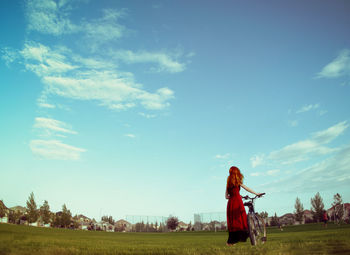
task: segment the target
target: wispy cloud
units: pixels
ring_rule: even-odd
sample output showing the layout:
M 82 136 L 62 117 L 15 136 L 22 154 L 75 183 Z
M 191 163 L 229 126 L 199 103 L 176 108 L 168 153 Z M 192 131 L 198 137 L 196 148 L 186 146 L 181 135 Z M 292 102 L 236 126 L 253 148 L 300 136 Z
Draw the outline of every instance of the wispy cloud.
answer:
M 65 144 L 58 140 L 32 140 L 30 143 L 30 147 L 33 154 L 38 157 L 43 159 L 56 160 L 78 160 L 80 159 L 80 155 L 81 153 L 86 151 L 85 149 L 74 147 L 70 145 Z
M 273 170 L 269 170 L 265 172 L 254 172 L 249 175 L 255 177 L 262 176 L 276 176 L 280 171 L 279 169 L 275 169 Z
M 139 115 L 144 117 L 148 119 L 154 118 L 158 115 L 152 114 L 148 114 L 141 112 L 139 112 Z
M 254 169 L 256 167 L 263 164 L 265 155 L 263 154 L 258 154 L 260 155 L 256 155 L 250 158 L 251 164 Z
M 285 178 L 283 178 L 261 185 L 264 191 L 271 193 L 278 192 L 308 192 L 312 191 L 313 192 L 330 189 L 335 187 L 348 186 L 349 181 L 350 163 L 350 145 L 348 145 L 338 150 L 336 154 L 322 161 L 293 174 Z
M 39 43 L 29 42 L 25 44 L 23 49 L 19 52 L 23 59 L 25 64 L 26 69 L 32 71 L 40 77 L 52 74 L 62 74 L 79 67 L 71 64 L 67 59 L 67 57 L 60 53 L 59 50 L 52 50 L 48 47 Z
M 320 105 L 318 104 L 308 104 L 310 105 L 305 105 L 300 109 L 295 112 L 298 113 L 302 113 L 307 112 L 311 110 L 313 110 L 319 108 Z
M 164 87 L 159 89 L 152 93 L 143 89 L 141 84 L 135 82 L 133 74 L 112 69 L 113 66 L 108 62 L 104 70 L 100 68 L 102 64 L 100 60 L 81 58 L 75 54 L 73 59 L 67 50 L 62 48 L 52 49 L 49 47 L 38 43 L 28 42 L 19 53 L 25 64 L 26 69 L 32 71 L 40 77 L 45 85 L 45 97 L 49 94 L 80 100 L 93 100 L 99 102 L 99 104 L 115 110 L 124 110 L 135 107 L 139 105 L 147 109 L 156 110 L 164 109 L 170 105 L 169 100 L 174 98 L 174 93 L 171 89 Z M 40 106 L 45 107 L 52 107 L 52 105 L 45 101 L 43 96 L 40 100 Z M 93 69 L 91 65 L 97 62 L 97 68 Z
M 344 121 L 332 126 L 325 130 L 317 132 L 312 135 L 312 139 L 318 143 L 321 144 L 325 144 L 329 143 L 339 136 L 340 135 L 344 133 L 345 131 L 349 126 L 346 121 Z
M 26 3 L 26 14 L 28 22 L 28 29 L 31 31 L 36 31 L 41 33 L 54 35 L 57 36 L 64 34 L 74 33 L 80 29 L 76 25 L 72 24 L 68 17 L 70 13 L 71 6 L 67 4 L 67 1 L 61 1 L 57 2 L 52 0 L 27 0 Z
M 123 37 L 128 30 L 124 26 L 119 23 L 119 19 L 120 19 L 126 16 L 126 10 L 122 10 L 104 9 L 102 17 L 94 20 L 88 21 L 84 21 L 80 26 L 84 32 L 84 36 L 85 40 L 89 42 L 88 47 L 94 52 L 101 46 L 110 41 L 114 42 L 118 40 Z
M 120 19 L 126 16 L 126 11 L 123 9 L 119 10 L 111 9 L 104 9 L 100 18 L 89 20 L 84 19 L 79 21 L 74 22 L 70 19 L 71 13 L 74 9 L 70 1 L 62 1 L 57 2 L 52 0 L 26 0 L 26 15 L 28 23 L 27 27 L 29 31 L 34 31 L 55 36 L 77 33 L 81 34 L 84 41 L 89 43 L 83 45 L 93 51 L 95 51 L 107 42 L 119 40 L 128 31 L 124 26 L 119 23 Z
M 350 75 L 350 50 L 348 49 L 343 49 L 339 54 L 333 61 L 328 64 L 317 74 L 316 78 L 337 78 L 346 75 Z
M 229 153 L 225 153 L 227 154 L 219 154 L 215 155 L 215 158 L 218 159 L 226 159 L 230 157 L 232 155 Z
M 3 47 L 5 48 L 1 48 L 1 57 L 5 62 L 5 64 L 9 67 L 11 63 L 15 62 L 20 56 L 19 56 L 18 52 L 13 49 L 8 47 Z
M 331 142 L 336 138 L 345 132 L 345 131 L 349 126 L 345 120 L 325 130 L 313 133 L 310 139 L 303 140 L 286 146 L 278 150 L 270 152 L 267 156 L 262 154 L 251 157 L 251 162 L 253 168 L 259 165 L 265 164 L 265 162 L 269 162 L 271 164 L 279 164 L 286 165 L 308 160 L 313 156 L 327 155 L 334 152 L 338 151 L 338 148 L 332 148 L 325 146 Z
M 132 134 L 125 134 L 125 136 L 133 139 L 134 138 L 136 138 L 136 135 Z
M 114 59 L 121 60 L 128 64 L 137 63 L 155 63 L 159 66 L 157 68 L 153 68 L 152 71 L 160 72 L 161 71 L 166 71 L 172 73 L 181 72 L 185 70 L 185 64 L 177 61 L 169 54 L 164 53 L 160 52 L 146 52 L 148 51 L 133 52 L 129 50 L 124 51 L 118 51 L 113 53 Z
M 102 10 L 102 16 L 91 20 L 83 19 L 74 23 L 69 19 L 74 10 L 73 3 L 69 1 L 37 0 L 26 0 L 26 12 L 29 31 L 35 31 L 56 36 L 62 36 L 66 34 L 80 33 L 79 40 L 89 41 L 90 54 L 94 54 L 99 56 L 81 56 L 64 46 L 51 47 L 31 41 L 26 42 L 22 50 L 17 51 L 5 48 L 2 58 L 8 63 L 16 61 L 23 63 L 26 69 L 33 72 L 41 79 L 45 86 L 38 104 L 39 107 L 49 109 L 56 105 L 47 101 L 47 97 L 53 95 L 80 100 L 90 100 L 114 110 L 125 110 L 139 106 L 152 110 L 160 110 L 170 106 L 169 101 L 174 98 L 174 92 L 170 88 L 164 87 L 157 89 L 153 92 L 146 91 L 141 84 L 135 81 L 133 73 L 118 70 L 117 63 L 123 62 L 129 64 L 143 63 L 154 65 L 150 69 L 158 72 L 163 71 L 173 73 L 184 71 L 186 65 L 177 60 L 181 57 L 186 58 L 179 49 L 173 53 L 159 52 L 151 52 L 143 50 L 137 52 L 126 50 L 113 51 L 105 43 L 121 39 L 129 30 L 118 22 L 127 16 L 127 10 L 106 9 Z M 103 49 L 99 54 L 95 54 L 95 50 L 103 45 Z M 108 54 L 109 58 L 103 58 L 103 54 Z
M 54 119 L 48 118 L 39 117 L 35 118 L 34 128 L 40 129 L 43 130 L 48 133 L 51 134 L 52 132 L 59 133 L 77 134 L 77 132 L 72 130 L 71 129 L 66 123 Z

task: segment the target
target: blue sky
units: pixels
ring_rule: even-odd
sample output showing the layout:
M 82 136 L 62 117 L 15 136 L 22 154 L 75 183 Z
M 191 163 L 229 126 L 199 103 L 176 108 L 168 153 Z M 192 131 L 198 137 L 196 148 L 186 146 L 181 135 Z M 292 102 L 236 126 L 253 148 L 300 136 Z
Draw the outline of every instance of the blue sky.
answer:
M 230 165 L 237 165 L 245 175 L 244 184 L 258 192 L 267 192 L 266 196 L 256 203 L 257 210 L 279 215 L 293 211 L 296 197 L 300 198 L 306 209 L 310 209 L 310 198 L 320 191 L 326 207 L 330 207 L 334 194 L 340 193 L 346 202 L 350 202 L 350 114 L 350 33 L 350 1 L 206 1 L 131 1 L 45 0 L 1 1 L 0 16 L 0 71 L 1 75 L 0 98 L 1 179 L 0 196 L 8 206 L 24 205 L 32 190 L 39 205 L 46 199 L 54 212 L 60 210 L 64 202 L 73 214 L 80 213 L 97 219 L 106 213 L 118 219 L 128 215 L 175 215 L 185 221 L 193 220 L 193 212 L 224 212 L 227 206 L 224 197 L 226 179 Z

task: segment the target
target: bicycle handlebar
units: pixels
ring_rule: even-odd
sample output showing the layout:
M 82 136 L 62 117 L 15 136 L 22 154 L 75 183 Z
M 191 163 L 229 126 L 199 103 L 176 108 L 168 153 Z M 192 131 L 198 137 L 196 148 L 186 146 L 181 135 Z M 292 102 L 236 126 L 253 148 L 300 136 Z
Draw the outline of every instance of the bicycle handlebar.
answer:
M 267 193 L 262 193 L 259 195 L 254 196 L 256 197 L 249 197 L 248 195 L 244 196 L 241 196 L 242 198 L 246 200 L 250 199 L 253 200 L 257 198 L 259 198 L 266 194 Z

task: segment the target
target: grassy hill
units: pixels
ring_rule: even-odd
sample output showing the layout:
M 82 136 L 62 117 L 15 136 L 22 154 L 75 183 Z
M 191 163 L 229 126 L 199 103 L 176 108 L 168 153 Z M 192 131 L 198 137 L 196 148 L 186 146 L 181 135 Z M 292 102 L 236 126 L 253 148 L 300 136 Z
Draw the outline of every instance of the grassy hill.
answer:
M 306 254 L 350 254 L 350 225 L 344 225 L 340 226 L 329 224 L 327 229 L 323 228 L 321 224 L 311 224 L 285 227 L 283 232 L 275 228 L 268 228 L 268 240 L 266 244 L 256 247 L 251 246 L 249 240 L 245 243 L 240 243 L 233 247 L 226 247 L 227 232 L 191 232 L 169 233 L 114 233 L 59 229 L 40 228 L 18 225 L 0 224 L 0 255 L 15 254 L 51 254 L 55 255 L 78 254 L 175 254 L 186 254 L 190 255 L 205 254 Z

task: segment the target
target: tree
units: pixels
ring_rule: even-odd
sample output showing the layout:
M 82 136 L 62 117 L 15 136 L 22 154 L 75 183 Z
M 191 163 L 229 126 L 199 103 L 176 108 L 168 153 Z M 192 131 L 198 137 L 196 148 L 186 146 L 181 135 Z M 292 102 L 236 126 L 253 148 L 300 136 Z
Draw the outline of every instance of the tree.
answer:
M 51 223 L 52 221 L 51 225 L 54 227 L 60 227 L 62 226 L 61 221 L 61 216 L 59 216 L 63 213 L 59 212 L 57 213 L 53 213 L 51 216 Z
M 3 202 L 3 200 L 0 200 L 0 218 L 3 218 L 6 214 L 6 207 Z
M 115 221 L 112 216 L 109 216 L 108 218 L 108 222 L 113 225 L 115 224 Z
M 315 221 L 318 221 L 316 222 L 322 221 L 322 219 L 324 208 L 323 200 L 318 191 L 313 199 L 312 197 L 311 200 L 311 212 Z
M 301 225 L 304 217 L 304 208 L 302 203 L 301 203 L 299 198 L 297 196 L 296 201 L 294 206 L 295 208 L 295 213 L 294 211 L 295 216 L 295 220 L 299 222 Z
M 190 231 L 191 231 L 192 227 L 191 220 L 190 223 L 188 225 L 187 229 L 185 230 Z
M 81 224 L 79 220 L 79 219 L 78 215 L 75 215 L 72 219 L 72 221 L 74 229 L 79 229 L 79 228 Z
M 101 221 L 107 222 L 113 225 L 115 224 L 115 222 L 112 216 L 104 215 L 106 216 L 102 216 L 101 218 Z
M 62 226 L 66 228 L 67 227 L 71 224 L 71 218 L 72 216 L 70 210 L 68 210 L 65 204 L 62 207 L 61 224 Z
M 279 220 L 276 213 L 275 214 L 271 219 L 270 225 L 273 226 L 277 226 L 279 224 Z
M 30 196 L 28 198 L 27 203 L 26 201 L 27 208 L 26 210 L 28 222 L 31 223 L 36 222 L 38 218 L 39 215 L 33 192 L 31 192 Z
M 170 216 L 167 220 L 167 225 L 168 229 L 173 230 L 175 230 L 177 227 L 179 223 L 178 218 L 173 216 Z
M 341 195 L 338 193 L 334 195 L 334 203 L 333 201 L 332 205 L 334 208 L 334 217 L 338 224 L 343 217 L 344 213 L 343 207 L 343 203 Z
M 11 223 L 16 224 L 20 224 L 21 217 L 23 219 L 25 219 L 27 218 L 23 215 L 22 214 L 19 210 L 9 210 L 8 218 L 8 222 Z
M 263 217 L 263 219 L 266 225 L 267 223 L 268 213 L 265 211 L 264 211 L 259 214 L 262 219 Z
M 50 221 L 50 215 L 51 217 L 50 208 L 47 200 L 45 200 L 43 205 L 40 208 L 40 214 L 42 219 L 44 223 L 44 224 L 48 224 Z

